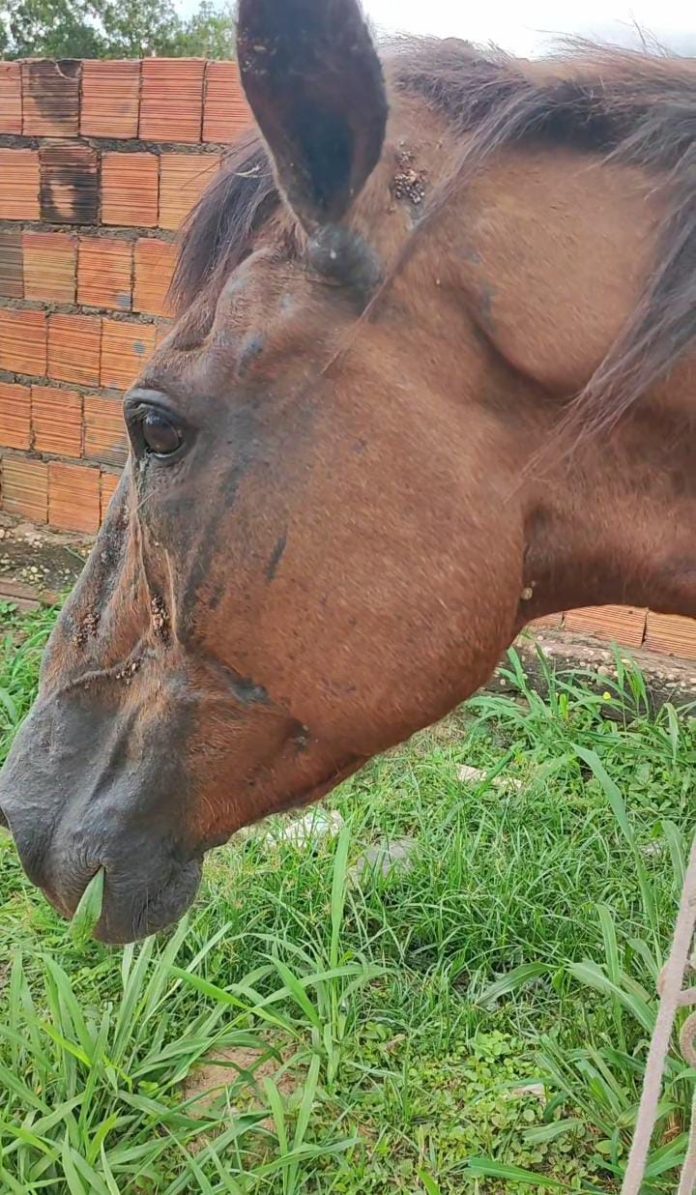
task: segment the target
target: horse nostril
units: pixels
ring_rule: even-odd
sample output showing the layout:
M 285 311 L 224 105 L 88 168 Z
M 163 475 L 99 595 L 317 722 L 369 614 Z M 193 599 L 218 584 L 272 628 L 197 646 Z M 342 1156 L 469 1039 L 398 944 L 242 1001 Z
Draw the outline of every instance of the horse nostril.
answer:
M 9 829 L 9 824 L 7 819 L 1 807 L 0 808 L 0 827 L 4 828 Z

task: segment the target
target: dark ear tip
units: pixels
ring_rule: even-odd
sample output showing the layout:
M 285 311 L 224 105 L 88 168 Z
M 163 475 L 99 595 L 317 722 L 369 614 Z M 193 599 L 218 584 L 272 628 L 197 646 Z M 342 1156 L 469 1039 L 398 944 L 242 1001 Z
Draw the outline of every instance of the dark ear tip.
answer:
M 272 153 L 279 185 L 307 231 L 342 219 L 379 160 L 384 139 L 388 109 L 382 69 L 358 0 L 240 0 L 237 38 L 239 67 L 244 88 L 260 129 Z
M 358 0 L 239 0 L 237 16 L 237 31 L 280 29 L 284 27 L 302 37 L 315 34 L 321 29 L 335 28 L 340 24 L 345 25 L 346 21 L 354 22 L 356 16 L 364 26 L 365 20 Z

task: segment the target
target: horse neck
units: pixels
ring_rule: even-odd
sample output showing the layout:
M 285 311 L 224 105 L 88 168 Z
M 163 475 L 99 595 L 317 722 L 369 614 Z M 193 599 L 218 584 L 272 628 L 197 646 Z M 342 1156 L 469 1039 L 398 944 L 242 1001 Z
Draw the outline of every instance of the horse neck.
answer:
M 684 369 L 663 387 L 659 399 L 649 400 L 631 417 L 609 434 L 589 435 L 572 457 L 564 457 L 530 483 L 525 584 L 532 592 L 528 616 L 585 605 L 624 604 L 648 607 L 666 613 L 696 616 L 696 402 L 694 398 L 693 369 Z
M 557 431 L 568 396 L 581 394 L 624 330 L 650 286 L 659 239 L 669 211 L 666 196 L 643 170 L 560 149 L 525 146 L 500 152 L 471 183 L 454 192 L 435 237 L 437 255 L 446 259 L 454 281 L 450 289 L 473 323 L 487 352 L 488 392 L 496 385 L 506 396 L 500 415 L 502 453 L 512 465 L 512 488 L 518 492 L 520 471 L 524 475 L 525 568 L 522 619 L 576 606 L 620 603 L 645 605 L 664 612 L 696 616 L 696 359 L 683 360 L 653 392 L 641 397 L 609 433 L 580 429 L 580 444 L 571 454 L 559 450 Z M 459 376 L 474 376 L 463 361 Z M 493 362 L 502 371 L 492 384 Z M 477 350 L 467 344 L 470 361 Z

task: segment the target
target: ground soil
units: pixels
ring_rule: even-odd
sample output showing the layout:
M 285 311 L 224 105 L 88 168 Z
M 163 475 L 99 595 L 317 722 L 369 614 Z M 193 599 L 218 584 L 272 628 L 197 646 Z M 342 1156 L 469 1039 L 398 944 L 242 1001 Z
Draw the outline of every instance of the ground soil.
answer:
M 73 586 L 81 571 L 92 542 L 70 534 L 55 532 L 26 523 L 22 523 L 0 514 L 0 601 L 10 601 L 24 609 L 34 608 L 42 602 L 55 602 Z

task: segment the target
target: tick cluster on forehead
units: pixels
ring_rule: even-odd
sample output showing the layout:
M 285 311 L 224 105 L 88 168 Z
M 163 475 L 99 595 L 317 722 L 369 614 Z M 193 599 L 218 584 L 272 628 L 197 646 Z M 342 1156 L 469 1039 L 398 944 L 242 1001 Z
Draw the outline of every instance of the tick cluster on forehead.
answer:
M 414 153 L 401 144 L 397 152 L 397 168 L 392 178 L 390 187 L 392 195 L 396 201 L 406 202 L 416 208 L 421 208 L 425 201 L 427 172 L 416 169 Z

